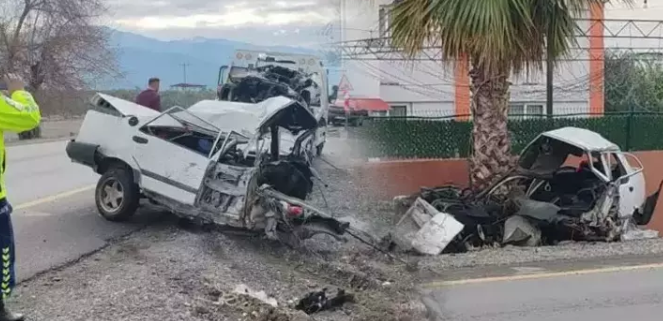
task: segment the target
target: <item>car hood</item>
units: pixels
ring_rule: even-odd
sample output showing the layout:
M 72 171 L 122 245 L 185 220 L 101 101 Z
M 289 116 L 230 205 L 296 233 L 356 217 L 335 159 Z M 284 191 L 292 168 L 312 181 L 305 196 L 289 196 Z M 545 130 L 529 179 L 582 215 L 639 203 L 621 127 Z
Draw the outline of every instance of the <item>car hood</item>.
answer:
M 273 125 L 286 129 L 294 135 L 304 130 L 309 130 L 317 127 L 317 122 L 315 116 L 305 107 L 295 100 L 281 96 L 273 97 L 256 104 L 211 100 L 203 100 L 187 108 L 188 112 L 212 124 L 223 131 L 228 131 L 233 130 L 240 133 L 253 134 L 257 131 L 264 134 Z

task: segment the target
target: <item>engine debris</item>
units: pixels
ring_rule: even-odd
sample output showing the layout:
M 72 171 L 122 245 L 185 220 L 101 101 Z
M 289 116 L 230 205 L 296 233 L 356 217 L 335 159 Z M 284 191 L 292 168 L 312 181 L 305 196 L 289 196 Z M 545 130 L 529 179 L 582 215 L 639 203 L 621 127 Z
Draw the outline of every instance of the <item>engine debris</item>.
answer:
M 316 313 L 326 310 L 330 310 L 341 306 L 346 303 L 350 303 L 354 302 L 354 295 L 346 292 L 342 289 L 338 289 L 336 296 L 332 297 L 327 297 L 327 288 L 324 288 L 320 291 L 309 292 L 305 297 L 300 300 L 295 307 L 296 310 L 300 310 L 310 315 Z

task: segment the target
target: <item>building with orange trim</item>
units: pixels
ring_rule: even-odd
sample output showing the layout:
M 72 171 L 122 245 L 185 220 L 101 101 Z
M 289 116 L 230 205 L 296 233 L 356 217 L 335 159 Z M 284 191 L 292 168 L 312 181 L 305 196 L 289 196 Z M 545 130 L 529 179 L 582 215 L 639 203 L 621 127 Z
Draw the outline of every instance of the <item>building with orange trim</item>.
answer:
M 404 109 L 408 116 L 455 116 L 459 119 L 469 119 L 471 96 L 470 90 L 469 67 L 467 60 L 442 62 L 435 51 L 430 49 L 409 62 L 399 53 L 387 53 L 388 43 L 372 41 L 370 50 L 362 50 L 364 54 L 354 55 L 345 50 L 345 56 L 352 55 L 349 59 L 344 59 L 342 68 L 353 89 L 349 95 L 353 97 L 379 97 L 390 105 L 401 117 Z M 589 37 L 581 37 L 577 39 L 580 49 L 574 50 L 563 60 L 557 63 L 554 75 L 554 114 L 601 114 L 604 109 L 604 78 L 603 65 L 604 47 L 603 24 L 594 22 L 604 20 L 604 9 L 601 4 L 588 10 L 583 17 L 578 17 L 578 23 L 581 29 L 588 30 Z M 357 1 L 341 0 L 341 39 L 346 43 L 360 40 L 381 38 L 389 26 L 388 10 L 393 0 Z M 544 71 L 515 75 L 511 78 L 510 103 L 509 114 L 531 116 L 545 113 L 546 99 L 546 79 Z M 371 51 L 378 54 L 365 53 Z

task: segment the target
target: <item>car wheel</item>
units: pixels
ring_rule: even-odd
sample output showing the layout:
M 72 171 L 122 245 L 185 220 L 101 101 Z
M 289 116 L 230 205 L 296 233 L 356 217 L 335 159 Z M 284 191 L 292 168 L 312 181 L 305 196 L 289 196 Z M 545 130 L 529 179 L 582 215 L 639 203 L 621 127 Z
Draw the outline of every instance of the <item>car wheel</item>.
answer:
M 324 146 L 324 143 L 321 144 L 317 146 L 316 147 L 316 154 L 318 157 L 321 156 Z
M 100 178 L 97 184 L 95 194 L 95 202 L 100 215 L 109 221 L 119 222 L 128 220 L 134 215 L 138 207 L 140 198 L 140 194 L 138 186 L 133 182 L 133 178 L 131 172 L 123 168 L 114 168 L 105 172 Z

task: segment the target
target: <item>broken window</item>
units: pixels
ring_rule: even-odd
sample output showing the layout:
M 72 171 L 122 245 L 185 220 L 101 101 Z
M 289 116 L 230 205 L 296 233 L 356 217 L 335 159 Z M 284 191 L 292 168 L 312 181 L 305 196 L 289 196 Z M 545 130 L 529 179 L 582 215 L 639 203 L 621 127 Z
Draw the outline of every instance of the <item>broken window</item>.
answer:
M 147 123 L 140 128 L 141 132 L 167 141 L 174 144 L 204 155 L 207 157 L 212 154 L 218 133 L 219 129 L 207 122 L 179 107 L 173 107 L 162 114 L 153 120 Z

